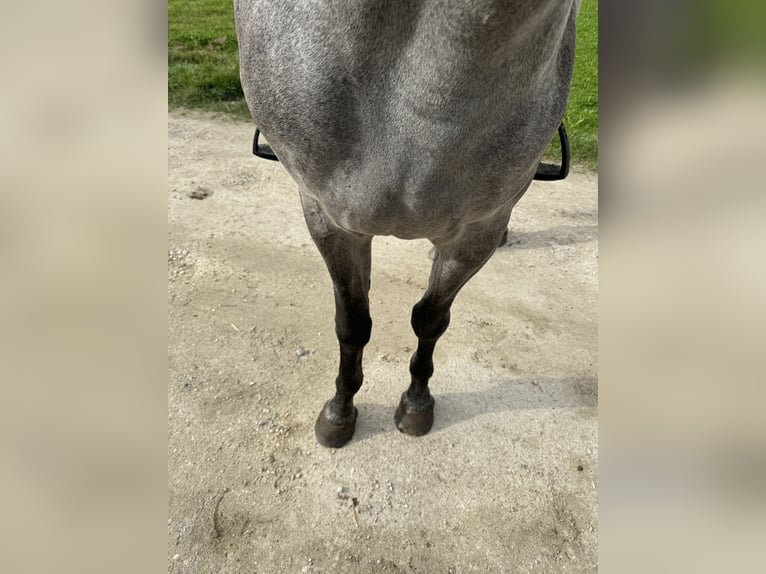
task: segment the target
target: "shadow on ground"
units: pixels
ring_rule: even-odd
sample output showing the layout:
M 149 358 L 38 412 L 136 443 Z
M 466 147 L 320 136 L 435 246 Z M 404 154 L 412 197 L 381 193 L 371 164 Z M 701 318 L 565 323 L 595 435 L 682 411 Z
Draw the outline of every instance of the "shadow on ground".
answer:
M 598 399 L 597 378 L 587 377 L 585 378 L 553 379 L 510 379 L 501 381 L 492 387 L 479 391 L 433 394 L 436 402 L 434 427 L 430 433 L 437 433 L 453 425 L 465 422 L 476 417 L 492 413 L 519 411 L 534 409 L 596 408 Z M 384 405 L 359 402 L 356 406 L 359 410 L 359 416 L 353 441 L 362 441 L 378 434 L 391 432 L 395 428 L 393 420 L 396 404 Z
M 558 245 L 568 245 L 596 241 L 598 236 L 598 225 L 559 225 L 543 230 L 531 232 L 522 232 L 509 229 L 506 241 L 501 245 L 501 249 L 509 248 L 518 249 L 533 249 Z

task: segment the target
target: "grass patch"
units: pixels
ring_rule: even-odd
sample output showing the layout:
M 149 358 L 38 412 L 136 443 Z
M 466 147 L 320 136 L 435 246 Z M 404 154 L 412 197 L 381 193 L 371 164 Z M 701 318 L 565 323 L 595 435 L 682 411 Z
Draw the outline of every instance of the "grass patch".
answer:
M 564 120 L 571 147 L 572 161 L 594 169 L 598 168 L 598 0 L 583 0 L 578 18 L 578 22 L 575 64 L 568 108 Z M 560 146 L 557 135 L 546 153 L 550 157 L 560 158 Z
M 249 119 L 250 115 L 244 99 L 239 77 L 239 63 L 232 0 L 168 0 L 168 104 L 170 109 L 185 108 L 209 110 L 228 113 L 238 118 Z M 564 119 L 570 141 L 573 162 L 597 169 L 598 161 L 598 0 L 584 0 L 578 19 L 577 48 L 573 81 L 568 110 Z M 554 139 L 546 154 L 551 157 L 559 157 L 558 138 Z
M 240 83 L 238 49 L 234 21 L 232 0 L 168 0 L 168 103 L 170 108 L 194 108 L 226 112 L 242 118 L 250 118 Z

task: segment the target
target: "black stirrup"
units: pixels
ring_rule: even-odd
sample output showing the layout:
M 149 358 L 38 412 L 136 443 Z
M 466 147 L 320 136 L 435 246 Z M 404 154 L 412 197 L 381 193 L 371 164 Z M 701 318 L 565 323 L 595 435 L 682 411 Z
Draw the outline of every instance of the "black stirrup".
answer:
M 558 129 L 558 133 L 561 146 L 561 154 L 562 158 L 560 167 L 554 164 L 545 163 L 541 162 L 538 166 L 534 179 L 541 181 L 551 181 L 562 180 L 566 178 L 569 172 L 570 164 L 570 147 L 568 137 L 562 121 Z
M 259 144 L 259 140 L 260 130 L 256 127 L 253 144 L 253 154 L 264 159 L 275 161 L 279 161 L 278 157 L 275 155 L 269 145 L 263 145 Z

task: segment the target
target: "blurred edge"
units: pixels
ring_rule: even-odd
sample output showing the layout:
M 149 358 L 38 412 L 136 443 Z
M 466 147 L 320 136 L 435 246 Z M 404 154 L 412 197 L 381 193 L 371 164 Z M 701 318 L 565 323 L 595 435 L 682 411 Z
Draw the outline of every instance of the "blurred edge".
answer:
M 38 4 L 7 7 L 0 28 L 6 88 L 0 95 L 0 262 L 0 370 L 3 467 L 0 476 L 4 514 L 0 568 L 6 572 L 91 572 L 148 571 L 165 562 L 166 335 L 165 328 L 166 47 L 164 6 L 152 4 Z M 601 248 L 601 567 L 610 572 L 760 572 L 758 546 L 766 533 L 766 435 L 763 416 L 764 257 L 766 242 L 762 172 L 765 90 L 763 4 L 752 1 L 608 3 L 601 7 L 601 195 L 604 207 Z
M 762 416 L 766 375 L 763 358 L 766 335 L 766 241 L 764 180 L 766 114 L 766 37 L 763 33 L 764 4 L 752 1 L 652 1 L 639 3 L 619 2 L 601 6 L 601 111 L 600 364 L 600 567 L 606 572 L 761 572 L 760 542 L 766 538 L 766 418 Z
M 2 431 L 0 572 L 150 572 L 164 567 L 166 550 L 166 210 L 167 150 L 165 6 L 154 3 L 17 3 L 4 7 L 0 27 L 1 58 L 4 81 L 0 96 L 0 255 L 2 266 L 0 286 L 0 427 Z

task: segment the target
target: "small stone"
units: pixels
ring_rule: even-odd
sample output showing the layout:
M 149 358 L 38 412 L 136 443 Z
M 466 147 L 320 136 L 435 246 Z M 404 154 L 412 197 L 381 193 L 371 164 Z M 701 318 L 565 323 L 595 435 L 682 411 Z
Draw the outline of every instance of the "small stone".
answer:
M 210 190 L 201 186 L 197 186 L 197 188 L 191 191 L 187 194 L 190 198 L 200 200 L 206 199 L 206 198 L 211 196 L 213 192 Z
M 178 561 L 176 560 L 180 559 L 180 554 L 175 554 L 172 559 L 175 561 Z
M 308 354 L 308 351 L 302 347 L 300 347 L 296 350 L 296 354 L 298 357 L 302 357 Z
M 578 465 L 577 468 L 578 471 L 583 471 L 584 469 L 583 465 Z
M 338 488 L 337 493 L 338 498 L 343 499 L 348 499 L 349 495 L 349 492 L 347 487 L 343 486 Z

